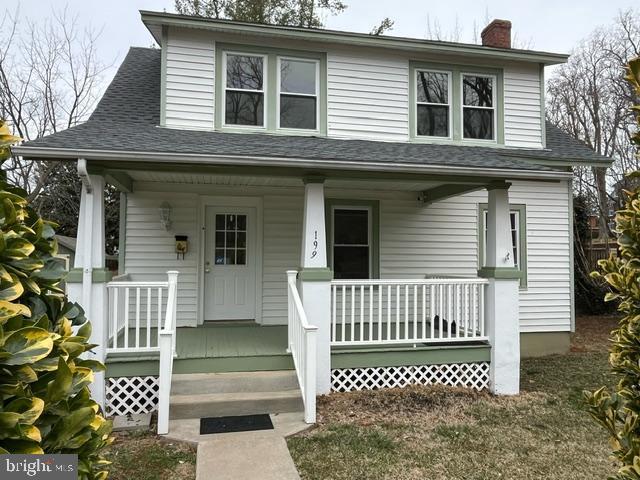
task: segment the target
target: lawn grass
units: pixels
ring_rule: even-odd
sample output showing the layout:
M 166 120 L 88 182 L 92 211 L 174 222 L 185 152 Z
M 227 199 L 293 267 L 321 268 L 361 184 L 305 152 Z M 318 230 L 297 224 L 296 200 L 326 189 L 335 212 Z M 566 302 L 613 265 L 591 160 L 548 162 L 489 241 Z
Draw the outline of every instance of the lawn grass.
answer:
M 593 334 L 581 334 L 576 340 L 577 350 L 566 355 L 522 360 L 521 396 L 513 397 L 495 397 L 488 394 L 441 387 L 417 387 L 379 391 L 329 395 L 319 401 L 319 423 L 317 428 L 288 439 L 289 448 L 303 480 L 380 479 L 480 480 L 497 478 L 567 480 L 603 479 L 614 472 L 605 432 L 585 413 L 582 402 L 582 391 L 614 382 L 607 369 L 607 330 L 616 324 L 614 319 L 582 321 L 586 331 L 591 329 Z
M 189 444 L 164 440 L 156 435 L 147 431 L 145 432 L 117 433 L 115 442 L 108 449 L 105 456 L 112 463 L 109 468 L 109 480 L 155 480 L 159 479 L 176 480 L 195 480 L 196 451 L 195 447 Z

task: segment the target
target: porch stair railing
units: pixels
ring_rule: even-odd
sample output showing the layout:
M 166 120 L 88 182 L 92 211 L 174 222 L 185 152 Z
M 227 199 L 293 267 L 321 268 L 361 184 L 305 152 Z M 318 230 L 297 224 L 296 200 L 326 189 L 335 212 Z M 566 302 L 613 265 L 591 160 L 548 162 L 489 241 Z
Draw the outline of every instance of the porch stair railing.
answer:
M 176 335 L 177 288 L 178 271 L 171 271 L 167 273 L 168 277 L 168 295 L 166 313 L 164 323 L 160 331 L 159 387 L 158 408 L 158 417 L 157 426 L 158 434 L 163 435 L 168 433 L 169 429 L 169 420 L 170 396 L 173 364 L 173 360 L 175 355 Z
M 484 299 L 488 280 L 480 278 L 432 278 L 413 280 L 378 279 L 370 280 L 332 280 L 331 346 L 341 346 L 459 343 L 489 341 L 485 324 Z
M 317 342 L 317 327 L 309 324 L 296 284 L 297 271 L 287 271 L 288 289 L 288 348 L 293 358 L 298 381 L 302 394 L 304 406 L 304 418 L 306 423 L 313 424 L 316 420 L 316 376 L 317 360 L 316 356 Z
M 108 327 L 106 354 L 159 354 L 158 434 L 168 434 L 169 406 L 173 360 L 175 354 L 176 336 L 177 289 L 178 271 L 168 271 L 166 281 L 131 281 L 126 274 L 107 284 L 109 298 Z

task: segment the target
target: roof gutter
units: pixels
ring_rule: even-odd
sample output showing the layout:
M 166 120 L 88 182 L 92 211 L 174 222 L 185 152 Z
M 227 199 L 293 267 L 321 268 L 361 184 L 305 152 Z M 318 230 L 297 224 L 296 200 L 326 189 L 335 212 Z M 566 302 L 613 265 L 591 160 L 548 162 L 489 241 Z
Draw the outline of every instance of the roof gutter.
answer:
M 498 168 L 447 166 L 392 162 L 376 162 L 317 159 L 293 159 L 285 157 L 250 156 L 230 156 L 211 154 L 189 154 L 77 149 L 61 149 L 23 146 L 12 147 L 13 152 L 29 160 L 41 160 L 62 159 L 75 160 L 79 159 L 96 160 L 116 160 L 125 162 L 172 163 L 186 163 L 202 165 L 211 165 L 213 159 L 216 165 L 231 166 L 263 166 L 314 169 L 347 170 L 444 175 L 481 175 L 487 177 L 518 179 L 539 179 L 560 180 L 572 178 L 572 173 L 547 170 L 523 169 L 519 170 Z
M 382 36 L 342 31 L 247 23 L 141 10 L 140 14 L 143 22 L 155 38 L 151 25 L 162 25 L 202 29 L 224 33 L 263 36 L 278 38 L 313 41 L 321 43 L 326 43 L 430 53 L 469 55 L 477 57 L 494 58 L 527 61 L 552 65 L 565 63 L 569 56 L 564 54 L 526 50 L 494 48 L 471 44 L 436 41 L 402 37 Z

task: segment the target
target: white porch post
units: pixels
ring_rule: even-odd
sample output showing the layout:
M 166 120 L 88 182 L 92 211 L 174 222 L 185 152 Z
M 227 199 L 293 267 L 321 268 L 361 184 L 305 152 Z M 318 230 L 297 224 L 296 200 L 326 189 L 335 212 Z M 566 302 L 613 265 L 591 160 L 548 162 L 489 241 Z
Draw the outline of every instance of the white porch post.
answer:
M 299 275 L 301 300 L 309 323 L 318 327 L 317 336 L 317 393 L 322 395 L 330 392 L 331 351 L 330 344 L 331 285 L 332 273 L 327 264 L 327 254 L 324 199 L 324 179 L 319 177 L 304 178 L 305 184 L 304 213 L 301 255 L 301 267 Z
M 86 170 L 86 161 L 81 158 L 78 162 L 78 172 L 82 181 L 82 188 L 78 224 L 76 251 L 73 268 L 68 277 L 68 295 L 71 301 L 77 302 L 84 308 L 86 316 L 91 322 L 92 332 L 89 342 L 99 345 L 85 355 L 89 358 L 104 362 L 107 337 L 107 314 L 108 302 L 106 284 L 110 279 L 105 267 L 104 192 L 104 178 L 96 175 L 89 175 Z M 103 372 L 97 372 L 91 388 L 93 398 L 104 408 L 105 377 Z
M 490 370 L 491 388 L 494 394 L 510 395 L 519 393 L 520 365 L 519 318 L 519 272 L 515 269 L 512 248 L 510 214 L 508 190 L 511 184 L 504 182 L 488 185 L 488 199 L 486 253 L 486 265 L 480 270 L 479 275 L 490 279 L 486 290 L 485 307 L 485 317 L 491 345 L 491 363 Z

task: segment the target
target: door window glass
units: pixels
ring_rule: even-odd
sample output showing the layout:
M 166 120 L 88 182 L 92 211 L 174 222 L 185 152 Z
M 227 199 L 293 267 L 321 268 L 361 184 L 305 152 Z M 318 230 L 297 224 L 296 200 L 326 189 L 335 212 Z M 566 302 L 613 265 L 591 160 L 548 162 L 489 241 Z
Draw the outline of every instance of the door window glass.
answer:
M 247 251 L 247 216 L 234 214 L 216 214 L 215 223 L 215 265 L 246 265 Z

